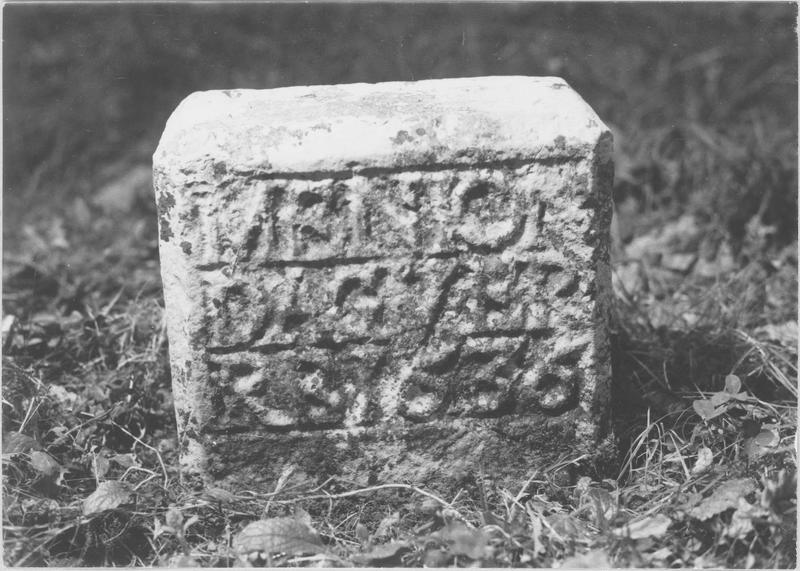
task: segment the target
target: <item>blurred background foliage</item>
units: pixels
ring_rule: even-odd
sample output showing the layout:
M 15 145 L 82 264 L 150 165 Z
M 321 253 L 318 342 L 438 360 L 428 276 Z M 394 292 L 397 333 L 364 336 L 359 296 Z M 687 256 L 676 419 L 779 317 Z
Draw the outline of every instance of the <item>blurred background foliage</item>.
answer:
M 637 192 L 637 214 L 685 207 L 686 201 L 700 202 L 710 217 L 722 213 L 734 233 L 770 187 L 781 187 L 766 207 L 766 216 L 781 225 L 782 239 L 791 241 L 796 233 L 795 214 L 797 92 L 796 7 L 789 3 L 534 3 L 500 4 L 449 3 L 445 4 L 250 4 L 6 5 L 4 12 L 4 236 L 12 240 L 22 221 L 60 207 L 66 197 L 91 196 L 108 174 L 103 168 L 116 161 L 148 162 L 167 117 L 183 97 L 196 90 L 228 88 L 268 88 L 304 84 L 368 82 L 488 75 L 556 75 L 565 78 L 614 129 L 617 140 L 617 199 Z M 722 177 L 712 161 L 731 163 Z M 759 168 L 770 172 L 751 173 L 755 153 Z

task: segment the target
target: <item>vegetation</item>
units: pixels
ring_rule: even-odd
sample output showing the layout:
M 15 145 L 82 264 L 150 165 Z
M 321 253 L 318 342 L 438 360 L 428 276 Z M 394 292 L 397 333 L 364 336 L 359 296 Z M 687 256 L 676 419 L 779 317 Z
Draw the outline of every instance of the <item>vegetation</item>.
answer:
M 4 12 L 4 138 L 2 446 L 4 559 L 8 566 L 149 565 L 197 566 L 264 565 L 315 566 L 796 567 L 797 247 L 797 84 L 796 7 L 792 4 L 568 4 L 558 5 L 94 5 L 6 5 Z M 564 451 L 563 461 L 532 474 L 524 489 L 497 489 L 476 475 L 473 492 L 442 498 L 412 482 L 396 482 L 361 491 L 335 480 L 291 488 L 281 480 L 271 494 L 188 488 L 180 484 L 158 261 L 156 219 L 149 178 L 149 159 L 168 115 L 182 97 L 198 89 L 395 80 L 490 74 L 562 75 L 616 131 L 614 252 L 614 430 L 620 455 L 599 466 Z

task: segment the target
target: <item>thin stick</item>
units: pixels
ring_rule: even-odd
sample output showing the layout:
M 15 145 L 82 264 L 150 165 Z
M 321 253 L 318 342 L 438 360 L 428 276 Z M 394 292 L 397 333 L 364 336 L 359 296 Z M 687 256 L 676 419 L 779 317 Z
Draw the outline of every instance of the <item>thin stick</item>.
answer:
M 144 442 L 138 437 L 134 435 L 115 421 L 111 419 L 111 422 L 132 438 L 138 443 L 154 452 L 155 453 L 163 471 L 164 481 L 163 487 L 165 488 L 168 486 L 169 480 L 167 470 L 160 453 L 158 450 Z
M 290 501 L 321 499 L 339 499 L 375 491 L 386 489 L 404 489 L 411 490 L 419 494 L 427 497 L 436 501 L 442 505 L 457 512 L 456 508 L 453 505 L 433 494 L 411 485 L 403 484 L 386 484 L 335 494 L 323 494 L 299 497 Z

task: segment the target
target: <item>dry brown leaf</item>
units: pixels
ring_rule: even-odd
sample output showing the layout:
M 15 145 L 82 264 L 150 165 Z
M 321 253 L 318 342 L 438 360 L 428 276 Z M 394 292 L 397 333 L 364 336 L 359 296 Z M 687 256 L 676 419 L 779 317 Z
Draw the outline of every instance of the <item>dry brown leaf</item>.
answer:
M 689 511 L 689 515 L 702 521 L 708 520 L 712 517 L 729 509 L 737 507 L 739 498 L 743 497 L 752 492 L 756 489 L 755 483 L 750 479 L 746 478 L 741 478 L 728 481 L 723 483 L 708 497 L 704 499 L 696 506 Z
M 3 454 L 14 454 L 23 453 L 32 450 L 41 450 L 42 446 L 33 438 L 27 435 L 14 432 L 16 433 L 6 433 L 3 437 Z
M 692 471 L 693 474 L 698 474 L 703 472 L 710 467 L 713 462 L 714 455 L 712 450 L 705 446 L 700 446 L 697 452 L 697 459 Z
M 84 500 L 83 507 L 83 511 L 84 515 L 89 515 L 110 509 L 114 509 L 125 503 L 130 499 L 131 493 L 131 489 L 129 485 L 123 482 L 115 481 L 108 481 L 100 484 L 94 492 Z
M 672 522 L 670 518 L 662 514 L 657 514 L 653 516 L 648 516 L 642 519 L 635 521 L 613 531 L 615 535 L 625 537 L 636 540 L 651 537 L 659 537 L 665 534 Z
M 47 453 L 39 451 L 35 451 L 31 453 L 30 459 L 32 467 L 36 470 L 48 476 L 52 476 L 60 470 L 61 466 Z
M 249 524 L 236 536 L 233 543 L 234 549 L 242 555 L 246 556 L 251 553 L 262 552 L 269 554 L 276 553 L 282 553 L 290 555 L 321 553 L 325 550 L 315 529 L 306 523 L 295 517 L 281 517 L 256 521 Z
M 368 565 L 385 564 L 411 550 L 412 548 L 406 541 L 394 541 L 381 545 L 375 547 L 366 553 L 354 556 L 353 559 L 356 563 Z

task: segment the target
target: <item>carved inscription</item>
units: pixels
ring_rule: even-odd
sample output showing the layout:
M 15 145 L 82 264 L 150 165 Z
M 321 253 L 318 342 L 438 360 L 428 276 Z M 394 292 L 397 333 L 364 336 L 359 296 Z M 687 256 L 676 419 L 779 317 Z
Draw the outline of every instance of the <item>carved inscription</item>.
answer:
M 528 164 L 516 168 L 410 172 L 335 180 L 269 180 L 250 187 L 252 212 L 218 212 L 237 222 L 209 256 L 222 261 L 198 266 L 206 277 L 208 349 L 214 384 L 226 387 L 215 422 L 220 429 L 311 430 L 371 425 L 397 417 L 418 423 L 448 418 L 560 413 L 576 405 L 583 382 L 582 367 L 591 362 L 592 340 L 584 335 L 593 288 L 590 227 L 591 212 L 558 194 L 579 194 L 581 182 L 573 162 L 552 166 Z M 569 225 L 549 233 L 549 223 L 569 217 Z M 553 180 L 569 180 L 569 186 L 553 185 Z
M 395 481 L 409 481 L 448 496 L 463 488 L 463 476 L 479 472 L 508 490 L 523 487 L 533 471 L 555 464 L 566 448 L 576 455 L 594 456 L 605 437 L 611 366 L 607 327 L 611 288 L 608 248 L 613 174 L 611 134 L 591 109 L 562 79 L 512 76 L 192 93 L 171 115 L 153 158 L 161 268 L 182 476 L 188 483 L 271 492 L 279 481 L 291 485 L 337 478 L 360 487 Z

